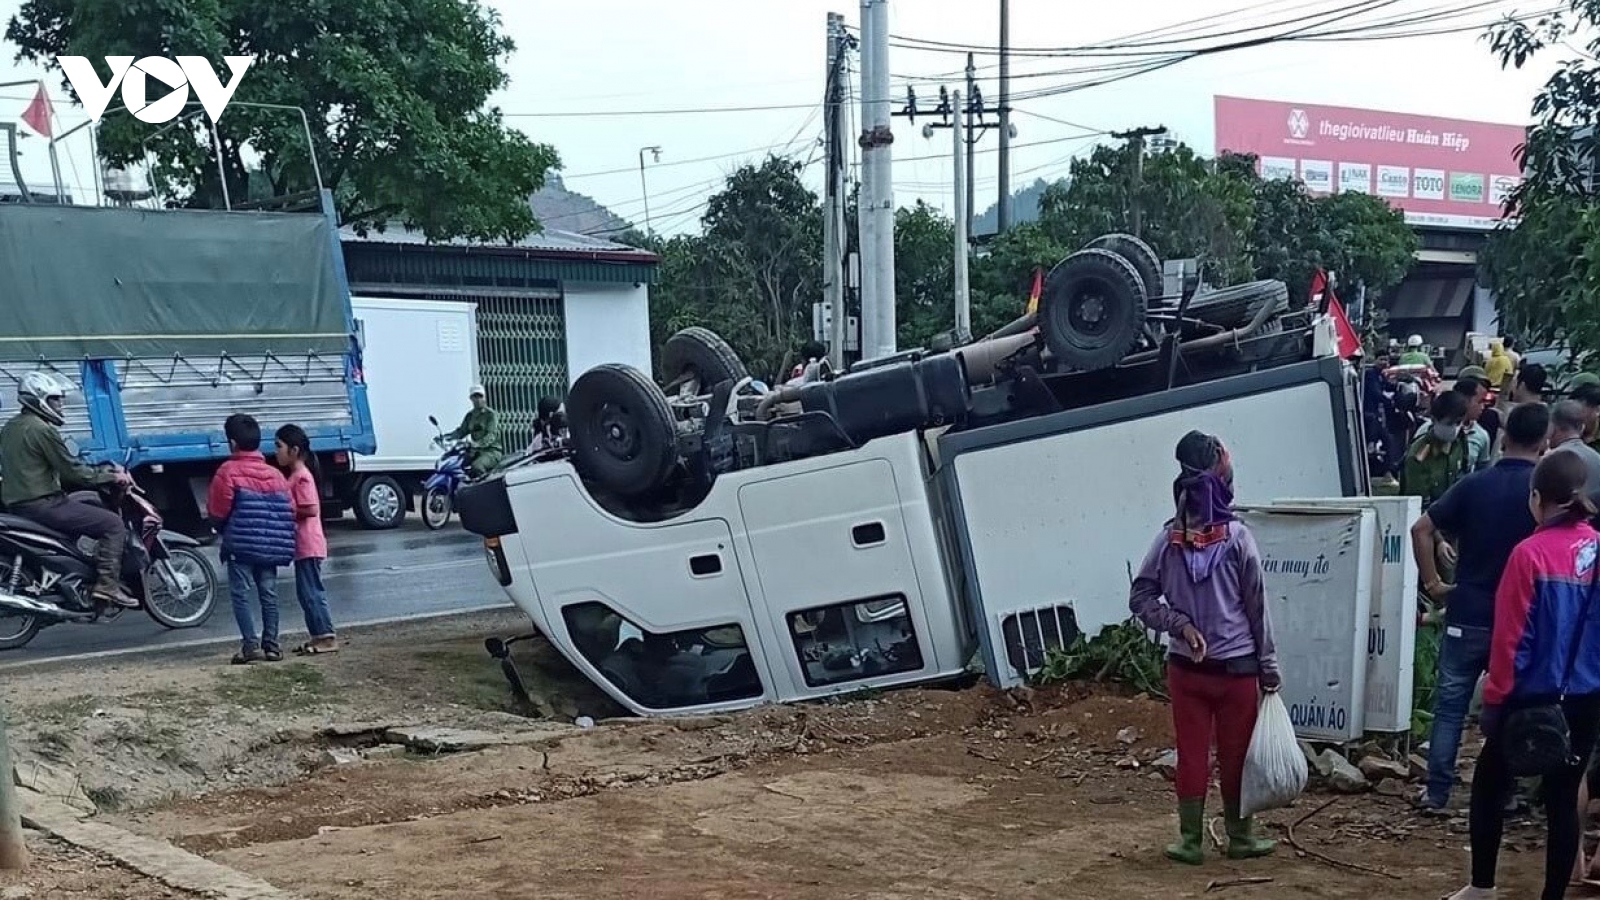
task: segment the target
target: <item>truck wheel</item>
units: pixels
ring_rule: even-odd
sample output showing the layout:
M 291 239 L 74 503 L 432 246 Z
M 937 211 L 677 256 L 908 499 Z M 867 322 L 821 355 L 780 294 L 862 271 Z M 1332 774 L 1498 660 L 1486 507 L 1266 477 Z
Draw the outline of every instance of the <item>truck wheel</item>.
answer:
M 1187 313 L 1189 317 L 1228 329 L 1242 327 L 1252 320 L 1263 305 L 1272 304 L 1275 315 L 1288 309 L 1288 293 L 1286 283 L 1274 280 L 1262 280 L 1219 289 L 1196 295 L 1192 298 Z
M 1148 243 L 1133 235 L 1121 233 L 1111 233 L 1095 238 L 1086 245 L 1085 249 L 1104 249 L 1112 251 L 1127 260 L 1138 273 L 1145 290 L 1147 302 L 1163 296 L 1165 291 L 1162 263 L 1155 251 Z
M 641 372 L 624 364 L 605 364 L 591 369 L 578 378 L 568 395 L 566 404 L 572 445 L 579 473 L 601 486 L 624 496 L 638 496 L 663 485 L 677 461 L 676 434 L 672 412 L 662 391 Z
M 739 381 L 749 376 L 747 368 L 732 348 L 720 336 L 706 328 L 695 326 L 680 330 L 668 339 L 662 350 L 662 365 L 665 376 L 670 383 L 691 372 L 698 381 L 700 394 L 707 394 L 723 381 Z
M 363 527 L 372 530 L 386 530 L 395 528 L 402 524 L 407 512 L 407 499 L 404 490 L 396 480 L 388 476 L 375 475 L 364 478 L 358 485 L 353 506 L 357 519 Z
M 1104 248 L 1079 250 L 1053 268 L 1044 285 L 1040 323 L 1048 347 L 1059 361 L 1074 369 L 1090 371 L 1113 367 L 1142 336 L 1147 300 L 1142 280 L 1136 268 L 1120 255 Z

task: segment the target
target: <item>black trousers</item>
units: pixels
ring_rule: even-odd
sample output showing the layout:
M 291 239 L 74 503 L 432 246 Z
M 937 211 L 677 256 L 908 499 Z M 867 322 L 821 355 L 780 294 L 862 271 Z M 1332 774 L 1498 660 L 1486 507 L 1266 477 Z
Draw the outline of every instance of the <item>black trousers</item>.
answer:
M 73 537 L 86 536 L 99 540 L 111 539 L 119 548 L 126 537 L 126 529 L 122 519 L 118 514 L 101 506 L 79 501 L 65 495 L 52 497 L 16 504 L 12 508 L 13 513 L 34 521 L 46 527 Z
M 1565 699 L 1563 704 L 1570 732 L 1571 744 L 1581 761 L 1542 779 L 1548 829 L 1543 900 L 1563 899 L 1581 845 L 1582 826 L 1576 806 L 1579 787 L 1586 774 L 1589 758 L 1600 735 L 1600 693 Z M 1498 855 L 1503 834 L 1505 797 L 1515 783 L 1507 770 L 1504 748 L 1497 735 L 1489 735 L 1479 758 L 1471 787 L 1470 838 L 1472 857 L 1472 885 L 1481 888 L 1495 888 Z

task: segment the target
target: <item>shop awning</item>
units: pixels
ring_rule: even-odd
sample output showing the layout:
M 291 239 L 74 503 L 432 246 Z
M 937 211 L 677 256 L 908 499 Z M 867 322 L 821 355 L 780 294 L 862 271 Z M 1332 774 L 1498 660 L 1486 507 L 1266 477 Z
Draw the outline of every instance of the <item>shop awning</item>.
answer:
M 1413 278 L 1403 282 L 1395 292 L 1389 305 L 1389 316 L 1394 319 L 1458 318 L 1467 312 L 1473 300 L 1476 280 L 1471 277 L 1437 278 Z

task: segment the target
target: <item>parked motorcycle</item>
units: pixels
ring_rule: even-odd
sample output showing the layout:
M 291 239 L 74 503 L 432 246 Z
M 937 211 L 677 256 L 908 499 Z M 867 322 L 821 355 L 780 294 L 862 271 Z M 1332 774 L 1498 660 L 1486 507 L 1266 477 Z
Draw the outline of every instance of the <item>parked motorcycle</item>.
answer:
M 94 558 L 96 542 L 88 537 L 76 540 L 23 517 L 0 513 L 0 650 L 20 648 L 30 642 L 43 628 L 62 623 L 84 624 L 117 618 L 124 609 L 92 598 L 91 589 L 96 577 Z M 194 538 L 164 529 L 161 516 L 138 486 L 113 486 L 77 493 L 72 497 L 118 511 L 127 527 L 128 545 L 123 556 L 122 585 L 152 619 L 169 629 L 187 629 L 202 626 L 214 610 L 218 585 L 217 572 Z
M 435 470 L 424 483 L 424 492 L 422 500 L 422 516 L 424 524 L 429 530 L 439 530 L 447 524 L 453 511 L 453 500 L 457 489 L 468 480 L 467 466 L 471 447 L 470 440 L 463 439 L 449 444 L 436 463 Z M 439 434 L 435 442 L 443 446 L 445 439 L 437 419 L 429 415 L 429 420 Z

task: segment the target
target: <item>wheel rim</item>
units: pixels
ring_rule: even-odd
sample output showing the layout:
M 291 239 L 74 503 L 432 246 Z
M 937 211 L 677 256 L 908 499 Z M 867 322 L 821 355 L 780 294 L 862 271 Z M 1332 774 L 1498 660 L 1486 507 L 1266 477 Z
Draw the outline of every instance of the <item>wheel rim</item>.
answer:
M 203 621 L 212 605 L 216 588 L 211 568 L 190 551 L 180 549 L 171 551 L 169 562 L 180 581 L 187 579 L 189 586 L 188 594 L 181 598 L 175 596 L 162 578 L 154 564 L 145 572 L 147 602 L 162 615 L 164 619 L 174 627 L 186 627 Z M 186 615 L 178 610 L 191 610 Z
M 1069 323 L 1076 332 L 1093 337 L 1103 337 L 1110 327 L 1109 305 L 1101 292 L 1096 287 L 1091 287 L 1075 298 L 1069 309 Z
M 598 418 L 599 428 L 599 449 L 607 455 L 621 461 L 631 461 L 639 455 L 642 438 L 630 410 L 615 404 L 606 404 L 601 410 Z
M 10 641 L 19 639 L 34 627 L 35 616 L 28 614 L 16 613 L 0 610 L 0 641 Z M 0 585 L 9 584 L 13 566 L 8 562 L 0 562 Z
M 374 518 L 383 522 L 393 521 L 399 511 L 401 503 L 399 493 L 391 486 L 387 484 L 376 484 L 369 489 L 367 499 L 367 508 Z
M 429 493 L 425 499 L 424 508 L 424 514 L 429 524 L 441 525 L 448 520 L 451 511 L 449 497 L 441 492 L 436 491 Z

